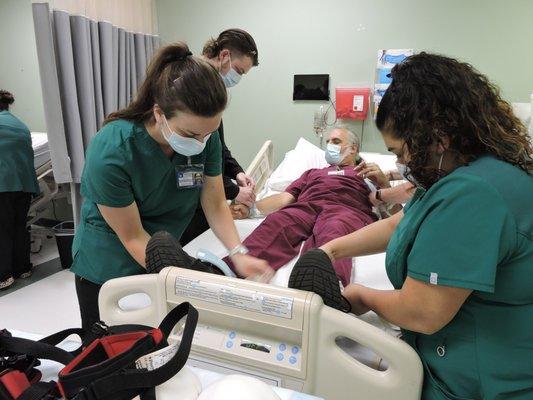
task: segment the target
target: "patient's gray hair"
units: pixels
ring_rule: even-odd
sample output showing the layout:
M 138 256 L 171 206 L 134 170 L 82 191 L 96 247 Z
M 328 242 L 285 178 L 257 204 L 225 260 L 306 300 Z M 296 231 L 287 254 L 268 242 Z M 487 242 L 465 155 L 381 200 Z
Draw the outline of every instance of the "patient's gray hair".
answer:
M 359 150 L 360 146 L 360 142 L 359 138 L 354 132 L 349 129 L 345 127 L 341 126 L 342 127 L 335 127 L 330 130 L 328 134 L 328 137 L 332 131 L 336 130 L 340 130 L 344 131 L 347 135 L 349 144 L 351 145 L 355 145 Z

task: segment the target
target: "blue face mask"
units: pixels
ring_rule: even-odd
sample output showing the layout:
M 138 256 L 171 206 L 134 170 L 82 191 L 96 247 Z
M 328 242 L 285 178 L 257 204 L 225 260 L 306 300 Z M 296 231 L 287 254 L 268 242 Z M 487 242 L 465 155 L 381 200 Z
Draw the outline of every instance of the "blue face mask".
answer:
M 205 136 L 203 142 L 201 142 L 196 139 L 182 136 L 171 130 L 168 124 L 166 117 L 163 117 L 167 128 L 169 133 L 165 133 L 165 130 L 161 129 L 162 134 L 172 148 L 175 152 L 188 157 L 199 154 L 203 151 L 210 136 L 210 134 Z
M 242 77 L 236 70 L 232 68 L 231 63 L 231 56 L 230 58 L 230 70 L 224 75 L 220 74 L 223 81 L 227 89 L 228 88 L 233 87 L 239 83 Z
M 416 179 L 413 175 L 409 167 L 405 164 L 399 163 L 401 162 L 396 161 L 396 165 L 399 173 L 401 174 L 404 179 L 409 181 L 415 185 L 416 187 L 423 188 L 422 186 Z M 438 166 L 438 170 L 441 171 L 444 153 L 445 152 L 443 152 L 440 157 L 439 163 Z
M 337 165 L 341 162 L 343 158 L 341 154 L 341 146 L 330 143 L 328 143 L 325 152 L 325 159 L 328 164 L 333 165 Z

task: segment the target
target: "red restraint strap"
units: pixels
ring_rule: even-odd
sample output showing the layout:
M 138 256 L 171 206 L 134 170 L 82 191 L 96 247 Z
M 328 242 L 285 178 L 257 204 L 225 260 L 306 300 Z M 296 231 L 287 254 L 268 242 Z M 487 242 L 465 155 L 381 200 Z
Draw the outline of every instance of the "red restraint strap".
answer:
M 101 339 L 101 343 L 107 354 L 110 359 L 124 352 L 129 350 L 138 340 L 144 337 L 151 335 L 157 345 L 161 342 L 162 338 L 162 332 L 158 329 L 154 329 L 146 332 L 135 332 L 116 335 L 109 336 Z
M 30 384 L 25 374 L 17 370 L 6 370 L 0 377 L 0 382 L 14 399 L 17 399 L 24 391 L 30 387 Z

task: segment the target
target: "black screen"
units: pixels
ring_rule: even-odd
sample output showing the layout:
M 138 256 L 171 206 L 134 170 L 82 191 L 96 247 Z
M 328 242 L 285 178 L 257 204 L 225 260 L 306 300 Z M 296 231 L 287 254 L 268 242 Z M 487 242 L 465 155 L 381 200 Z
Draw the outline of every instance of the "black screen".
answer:
M 329 75 L 325 74 L 317 74 L 313 75 L 294 75 L 293 100 L 329 100 Z

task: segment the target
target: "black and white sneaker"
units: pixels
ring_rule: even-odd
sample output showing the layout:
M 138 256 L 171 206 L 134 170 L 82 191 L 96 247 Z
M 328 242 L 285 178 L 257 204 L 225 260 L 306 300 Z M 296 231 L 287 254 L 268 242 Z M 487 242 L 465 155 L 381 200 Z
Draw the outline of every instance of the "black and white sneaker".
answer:
M 301 290 L 313 292 L 321 296 L 325 305 L 347 313 L 351 312 L 351 306 L 347 299 L 343 296 L 340 288 L 339 281 L 332 264 L 331 260 L 325 252 L 319 249 L 312 249 L 300 257 L 296 263 L 290 276 L 289 283 L 289 287 Z
M 164 268 L 170 266 L 177 267 L 222 275 L 222 272 L 216 267 L 209 263 L 203 262 L 191 256 L 183 250 L 178 240 L 172 235 L 165 231 L 159 231 L 154 234 L 149 241 L 146 250 L 146 256 L 145 260 L 147 273 L 158 273 Z
M 5 280 L 1 281 L 0 282 L 0 290 L 2 290 L 7 289 L 13 285 L 15 281 L 13 277 L 10 277 Z

